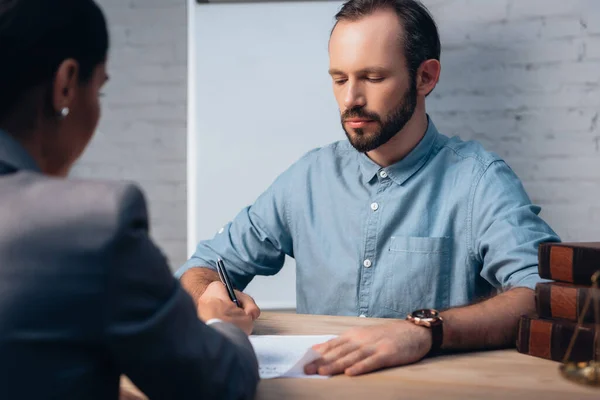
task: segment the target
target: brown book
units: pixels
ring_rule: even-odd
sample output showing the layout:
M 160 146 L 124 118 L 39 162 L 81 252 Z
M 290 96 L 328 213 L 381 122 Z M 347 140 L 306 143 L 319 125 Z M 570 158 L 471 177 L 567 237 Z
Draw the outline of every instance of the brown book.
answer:
M 536 284 L 535 294 L 537 315 L 541 318 L 552 319 L 562 319 L 577 322 L 582 314 L 587 296 L 592 296 L 586 313 L 583 318 L 584 323 L 595 323 L 594 299 L 600 304 L 600 289 L 579 285 L 570 284 L 559 282 L 545 282 Z
M 540 277 L 552 280 L 583 285 L 591 285 L 591 278 L 594 273 L 600 269 L 600 242 L 569 242 L 561 243 L 550 242 L 546 243 L 541 243 L 538 248 L 538 268 Z
M 569 321 L 549 320 L 540 319 L 536 316 L 522 316 L 519 323 L 519 327 L 516 345 L 517 349 L 520 353 L 556 361 L 562 361 L 565 355 L 577 324 Z M 600 332 L 596 330 L 594 325 L 586 324 L 580 328 L 577 338 L 573 347 L 568 361 L 588 361 L 596 359 L 600 360 L 600 348 L 595 347 L 600 343 Z

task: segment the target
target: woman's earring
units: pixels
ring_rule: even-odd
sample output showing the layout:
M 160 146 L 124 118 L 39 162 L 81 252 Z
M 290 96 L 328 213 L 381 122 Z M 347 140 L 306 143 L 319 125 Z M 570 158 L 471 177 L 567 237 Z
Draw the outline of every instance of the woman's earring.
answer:
M 69 115 L 70 111 L 71 110 L 67 107 L 63 107 L 60 112 L 60 119 L 64 119 Z

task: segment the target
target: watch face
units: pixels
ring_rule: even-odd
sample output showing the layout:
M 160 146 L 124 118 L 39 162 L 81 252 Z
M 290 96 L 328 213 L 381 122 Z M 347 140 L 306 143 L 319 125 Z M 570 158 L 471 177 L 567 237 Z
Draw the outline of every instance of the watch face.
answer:
M 428 309 L 421 309 L 423 310 L 418 310 L 413 313 L 413 317 L 421 319 L 429 319 L 438 317 L 438 313 L 436 310 Z

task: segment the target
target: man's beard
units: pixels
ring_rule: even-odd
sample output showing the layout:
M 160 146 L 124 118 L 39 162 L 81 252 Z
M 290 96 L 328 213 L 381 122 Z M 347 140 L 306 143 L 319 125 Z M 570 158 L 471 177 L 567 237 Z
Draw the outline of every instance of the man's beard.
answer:
M 360 152 L 366 152 L 371 151 L 385 144 L 404 128 L 407 122 L 411 119 L 416 107 L 417 99 L 416 81 L 412 80 L 412 84 L 407 90 L 403 97 L 401 104 L 384 119 L 375 113 L 359 107 L 346 110 L 342 115 L 342 126 L 348 139 L 354 148 Z M 368 133 L 362 128 L 352 128 L 346 129 L 344 121 L 349 118 L 362 118 L 371 120 L 379 125 L 379 129 L 373 132 Z

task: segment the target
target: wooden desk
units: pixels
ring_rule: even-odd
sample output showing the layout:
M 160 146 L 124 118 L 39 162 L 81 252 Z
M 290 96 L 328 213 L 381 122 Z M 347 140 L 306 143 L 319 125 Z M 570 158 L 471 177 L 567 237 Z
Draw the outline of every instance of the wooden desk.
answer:
M 567 381 L 558 372 L 558 363 L 517 353 L 515 349 L 442 356 L 424 360 L 416 364 L 384 370 L 357 377 L 336 376 L 328 379 L 278 379 L 262 380 L 258 386 L 257 400 L 334 399 L 427 399 L 431 398 L 448 399 L 525 399 L 529 400 L 554 399 L 600 399 L 600 389 L 589 388 Z M 371 325 L 388 322 L 389 320 L 366 318 L 299 315 L 263 312 L 255 327 L 254 334 L 340 334 L 351 327 Z M 124 387 L 132 388 L 127 382 Z

